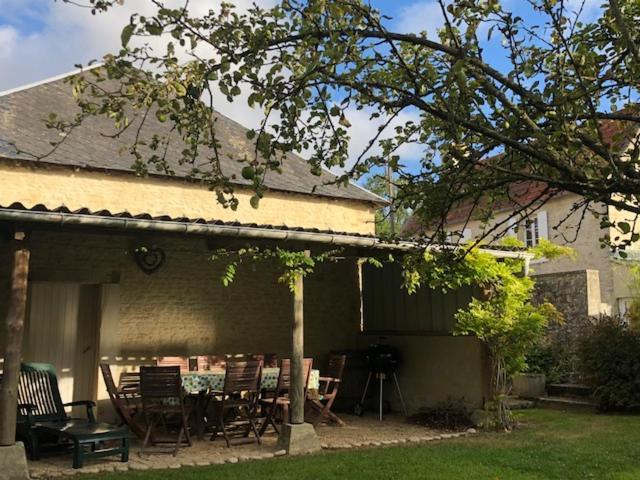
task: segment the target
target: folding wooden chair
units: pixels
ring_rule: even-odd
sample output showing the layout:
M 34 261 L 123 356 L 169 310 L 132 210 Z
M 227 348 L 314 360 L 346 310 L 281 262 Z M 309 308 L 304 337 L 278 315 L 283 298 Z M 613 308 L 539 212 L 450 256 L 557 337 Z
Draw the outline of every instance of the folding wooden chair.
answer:
M 255 424 L 254 418 L 260 386 L 262 366 L 262 361 L 234 362 L 226 363 L 223 391 L 213 398 L 213 402 L 216 408 L 217 418 L 215 422 L 211 441 L 215 440 L 222 433 L 228 447 L 231 446 L 232 434 L 236 439 L 240 434 L 246 443 L 250 432 L 254 433 L 256 441 L 260 444 L 260 436 Z M 229 410 L 234 410 L 230 421 L 226 415 Z
M 152 445 L 160 444 L 173 443 L 173 441 L 165 439 L 160 440 L 153 432 L 161 423 L 165 434 L 169 434 L 167 422 L 174 418 L 178 421 L 178 431 L 173 454 L 176 455 L 183 441 L 183 435 L 189 447 L 192 443 L 188 427 L 188 422 L 191 409 L 185 404 L 179 366 L 165 366 L 161 367 L 143 366 L 140 370 L 140 391 L 142 399 L 142 407 L 146 423 L 146 432 L 140 452 L 141 456 L 150 441 Z
M 283 422 L 289 421 L 289 408 L 290 404 L 289 393 L 291 382 L 291 359 L 282 359 L 280 363 L 278 379 L 276 389 L 273 397 L 262 398 L 260 401 L 262 408 L 266 413 L 260 429 L 260 436 L 264 434 L 269 425 L 273 426 L 276 432 L 279 433 L 279 429 L 276 423 L 277 416 L 280 411 Z M 305 358 L 303 363 L 305 381 L 304 394 L 305 399 L 307 396 L 307 390 L 310 374 L 312 369 L 313 359 L 309 358 Z
M 134 417 L 139 413 L 139 403 L 140 399 L 139 390 L 139 375 L 137 376 L 138 382 L 134 388 L 132 382 L 120 387 L 116 387 L 109 364 L 101 362 L 100 367 L 107 391 L 112 404 L 121 421 L 121 425 L 127 425 L 130 429 L 138 438 L 143 439 L 145 433 L 141 425 L 136 422 Z
M 311 407 L 318 412 L 318 416 L 313 423 L 315 426 L 324 420 L 332 421 L 341 426 L 345 425 L 344 421 L 332 412 L 331 408 L 336 398 L 342 380 L 346 359 L 346 355 L 331 355 L 329 360 L 328 369 L 328 376 L 321 376 L 320 381 L 319 398 L 308 400 Z

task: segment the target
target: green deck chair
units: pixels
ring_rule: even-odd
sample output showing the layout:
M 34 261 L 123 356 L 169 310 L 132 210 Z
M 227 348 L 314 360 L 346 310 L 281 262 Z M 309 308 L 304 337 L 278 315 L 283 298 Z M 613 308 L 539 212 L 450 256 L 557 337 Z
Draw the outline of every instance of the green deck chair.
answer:
M 129 432 L 126 426 L 116 426 L 96 421 L 93 413 L 94 401 L 85 400 L 63 403 L 60 394 L 54 365 L 44 363 L 22 363 L 18 392 L 18 415 L 17 436 L 25 442 L 30 459 L 39 460 L 42 453 L 42 448 L 48 443 L 73 445 L 73 469 L 82 468 L 85 459 L 119 455 L 122 462 L 128 462 L 129 446 Z M 65 411 L 65 407 L 86 406 L 87 419 L 72 419 Z M 114 442 L 116 446 L 104 448 L 104 442 Z

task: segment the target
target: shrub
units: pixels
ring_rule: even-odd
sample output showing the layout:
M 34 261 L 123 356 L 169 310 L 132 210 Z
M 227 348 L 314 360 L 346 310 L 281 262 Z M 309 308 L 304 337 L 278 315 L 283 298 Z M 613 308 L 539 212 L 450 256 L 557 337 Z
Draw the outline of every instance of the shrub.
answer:
M 408 418 L 408 422 L 436 429 L 453 430 L 463 430 L 474 425 L 471 418 L 471 412 L 467 407 L 463 399 L 454 399 L 448 398 L 446 401 L 440 402 L 433 407 L 426 407 L 419 410 L 416 414 L 412 415 Z
M 599 319 L 581 341 L 578 352 L 579 353 L 580 367 L 585 378 L 594 389 L 594 396 L 598 404 L 599 409 L 603 411 L 620 410 L 635 411 L 640 410 L 640 332 L 628 328 L 617 318 L 606 317 Z
M 564 383 L 570 381 L 573 373 L 575 372 L 577 359 L 566 344 L 556 340 L 547 338 L 543 341 L 534 345 L 529 351 L 526 356 L 526 365 L 525 372 L 532 373 L 540 373 L 545 374 L 547 383 Z

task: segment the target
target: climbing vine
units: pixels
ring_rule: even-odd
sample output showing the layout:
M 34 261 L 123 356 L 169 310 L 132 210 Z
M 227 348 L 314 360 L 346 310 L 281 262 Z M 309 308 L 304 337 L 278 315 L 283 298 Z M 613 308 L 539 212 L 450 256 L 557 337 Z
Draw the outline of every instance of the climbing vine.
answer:
M 495 424 L 507 430 L 513 427 L 513 418 L 506 402 L 509 391 L 509 380 L 511 375 L 521 370 L 524 366 L 526 352 L 542 336 L 549 321 L 560 315 L 553 305 L 547 302 L 536 305 L 532 301 L 534 282 L 532 278 L 523 274 L 523 258 L 498 258 L 479 249 L 462 248 L 454 250 L 426 251 L 420 257 L 410 256 L 405 259 L 405 286 L 410 292 L 422 285 L 445 290 L 457 289 L 465 285 L 476 285 L 479 290 L 468 306 L 459 310 L 455 316 L 456 320 L 455 335 L 474 335 L 487 346 L 491 367 L 491 381 L 492 401 L 487 406 L 492 413 Z M 528 250 L 535 258 L 553 258 L 573 254 L 570 248 L 557 246 L 545 240 L 537 246 Z M 510 239 L 504 243 L 510 246 L 523 247 L 517 241 Z

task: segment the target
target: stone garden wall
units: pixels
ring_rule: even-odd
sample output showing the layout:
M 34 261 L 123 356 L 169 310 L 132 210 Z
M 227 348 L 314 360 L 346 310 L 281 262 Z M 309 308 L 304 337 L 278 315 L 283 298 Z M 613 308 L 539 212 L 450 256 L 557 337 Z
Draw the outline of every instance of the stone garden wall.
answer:
M 562 324 L 552 323 L 549 327 L 549 335 L 573 350 L 577 345 L 578 340 L 585 328 L 590 322 L 591 317 L 598 316 L 601 312 L 600 280 L 598 270 L 581 270 L 575 271 L 535 275 L 536 286 L 534 300 L 538 302 L 547 301 L 555 305 L 565 318 Z

